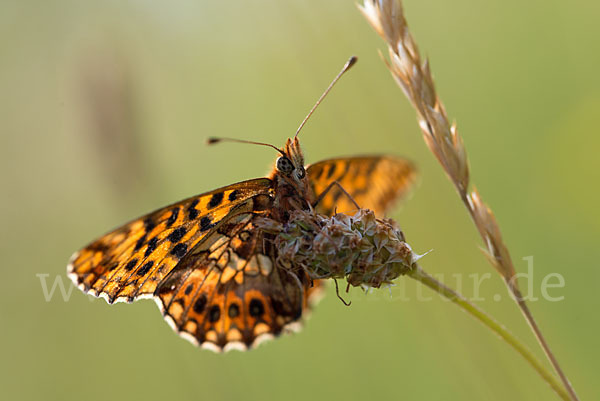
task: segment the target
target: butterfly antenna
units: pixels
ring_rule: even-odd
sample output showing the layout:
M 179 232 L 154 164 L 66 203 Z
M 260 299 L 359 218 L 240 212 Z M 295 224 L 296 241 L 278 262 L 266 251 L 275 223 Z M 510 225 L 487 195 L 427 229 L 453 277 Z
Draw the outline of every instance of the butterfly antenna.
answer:
M 271 144 L 259 142 L 244 140 L 232 138 L 216 137 L 209 137 L 207 140 L 207 144 L 210 145 L 215 144 L 226 141 L 227 142 L 233 142 L 251 144 L 265 146 L 273 148 L 281 154 L 285 156 L 285 153 L 281 150 L 275 146 Z
M 357 62 L 357 56 L 352 56 L 345 64 L 342 69 L 333 80 L 315 104 L 298 128 L 295 137 L 297 137 L 299 133 L 307 121 L 325 97 L 330 91 L 338 80 L 340 79 L 343 74 L 347 71 Z

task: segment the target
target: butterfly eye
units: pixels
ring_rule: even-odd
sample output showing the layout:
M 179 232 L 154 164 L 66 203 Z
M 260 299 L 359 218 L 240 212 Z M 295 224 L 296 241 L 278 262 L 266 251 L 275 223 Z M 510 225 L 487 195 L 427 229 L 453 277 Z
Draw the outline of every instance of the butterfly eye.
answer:
M 296 177 L 299 179 L 303 179 L 305 176 L 306 175 L 305 170 L 303 167 L 299 167 L 301 168 L 296 169 Z
M 291 161 L 286 157 L 283 156 L 278 158 L 276 162 L 276 166 L 277 170 L 287 175 L 291 173 L 294 169 L 294 167 Z

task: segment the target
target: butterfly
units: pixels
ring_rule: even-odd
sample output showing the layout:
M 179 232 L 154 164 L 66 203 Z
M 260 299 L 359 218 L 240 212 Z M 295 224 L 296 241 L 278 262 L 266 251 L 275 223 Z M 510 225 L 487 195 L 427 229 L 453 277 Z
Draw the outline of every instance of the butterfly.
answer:
M 293 210 L 310 210 L 327 215 L 354 210 L 357 204 L 381 214 L 389 210 L 395 201 L 408 191 L 415 178 L 415 168 L 408 160 L 387 156 L 369 156 L 332 159 L 306 166 L 297 135 L 281 148 L 266 144 L 280 153 L 272 173 L 267 177 L 240 182 L 189 198 L 162 208 L 130 222 L 99 238 L 72 256 L 67 269 L 69 277 L 83 292 L 105 299 L 109 304 L 153 297 L 169 325 L 184 338 L 199 346 L 216 351 L 235 349 L 245 350 L 284 332 L 296 330 L 323 285 L 320 281 L 311 279 L 304 270 L 280 266 L 277 261 L 277 249 L 273 246 L 274 235 L 258 227 L 259 219 L 269 219 L 285 224 Z

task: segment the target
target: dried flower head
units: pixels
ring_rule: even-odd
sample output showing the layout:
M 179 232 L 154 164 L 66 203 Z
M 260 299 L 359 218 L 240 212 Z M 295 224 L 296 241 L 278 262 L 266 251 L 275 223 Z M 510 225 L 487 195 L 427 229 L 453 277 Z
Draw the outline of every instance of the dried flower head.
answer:
M 259 224 L 262 229 L 276 234 L 275 245 L 279 252 L 278 263 L 283 267 L 290 270 L 303 269 L 312 279 L 337 279 L 346 278 L 349 285 L 365 288 L 378 288 L 411 271 L 420 255 L 416 255 L 405 241 L 404 235 L 392 219 L 377 219 L 372 210 L 360 209 L 355 215 L 337 214 L 332 217 L 328 217 L 310 212 L 298 210 L 291 214 L 289 223 L 285 225 L 264 218 Z

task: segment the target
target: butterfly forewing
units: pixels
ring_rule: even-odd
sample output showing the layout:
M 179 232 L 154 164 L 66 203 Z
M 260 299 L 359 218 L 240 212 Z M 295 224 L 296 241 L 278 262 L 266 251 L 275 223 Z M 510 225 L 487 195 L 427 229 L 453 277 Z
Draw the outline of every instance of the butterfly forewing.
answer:
M 239 183 L 196 196 L 158 210 L 123 226 L 93 242 L 85 248 L 73 255 L 67 272 L 75 283 L 88 293 L 106 298 L 109 303 L 122 300 L 131 301 L 139 297 L 152 295 L 158 285 L 186 254 L 205 239 L 235 209 L 239 213 L 251 211 L 256 208 L 258 203 L 263 203 L 260 208 L 265 209 L 265 199 L 269 200 L 272 190 L 272 182 L 268 179 L 257 179 Z
M 333 181 L 337 181 L 360 207 L 373 210 L 376 214 L 381 215 L 391 208 L 394 202 L 406 194 L 416 179 L 416 172 L 412 163 L 404 159 L 387 156 L 365 156 L 361 157 L 339 158 L 326 160 L 310 165 L 306 170 L 315 195 L 318 199 Z M 317 212 L 331 216 L 334 212 L 343 213 L 354 211 L 356 207 L 350 198 L 334 184 L 319 201 L 316 207 Z

